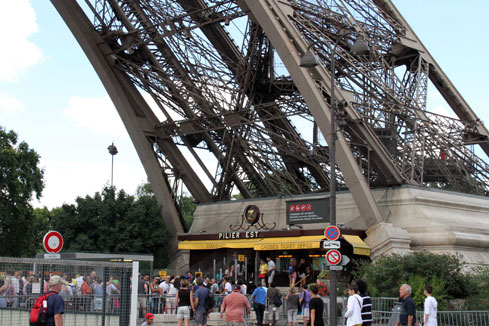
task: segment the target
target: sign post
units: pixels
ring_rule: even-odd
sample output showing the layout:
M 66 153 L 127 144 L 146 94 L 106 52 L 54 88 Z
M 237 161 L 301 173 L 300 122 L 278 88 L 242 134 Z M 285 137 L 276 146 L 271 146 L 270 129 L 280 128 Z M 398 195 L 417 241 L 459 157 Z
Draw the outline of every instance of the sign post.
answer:
M 45 234 L 45 235 L 43 239 L 43 246 L 46 252 L 48 253 L 44 255 L 45 260 L 46 259 L 59 259 L 60 257 L 59 253 L 61 250 L 63 246 L 63 239 L 60 233 L 56 231 L 50 231 Z
M 342 257 L 341 253 L 337 250 L 336 249 L 332 249 L 332 250 L 327 251 L 326 255 L 326 259 L 329 264 L 332 265 L 337 265 L 341 263 Z

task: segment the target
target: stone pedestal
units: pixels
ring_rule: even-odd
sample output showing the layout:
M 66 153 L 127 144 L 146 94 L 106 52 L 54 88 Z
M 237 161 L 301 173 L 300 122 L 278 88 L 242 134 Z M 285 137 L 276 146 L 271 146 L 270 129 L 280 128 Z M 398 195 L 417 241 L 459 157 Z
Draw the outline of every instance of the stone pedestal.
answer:
M 190 251 L 188 250 L 177 250 L 170 254 L 171 260 L 169 266 L 168 264 L 168 269 L 171 275 L 185 275 L 190 269 Z
M 375 260 L 375 258 L 388 254 L 396 253 L 397 254 L 407 254 L 413 251 L 410 248 L 411 239 L 407 231 L 388 223 L 379 223 L 366 231 L 367 237 L 365 241 L 371 249 L 371 259 Z

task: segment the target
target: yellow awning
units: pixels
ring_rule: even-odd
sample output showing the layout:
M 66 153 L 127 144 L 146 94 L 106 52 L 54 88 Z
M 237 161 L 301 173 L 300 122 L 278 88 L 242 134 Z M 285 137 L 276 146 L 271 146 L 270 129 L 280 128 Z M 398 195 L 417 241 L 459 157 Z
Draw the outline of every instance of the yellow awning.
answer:
M 210 250 L 224 248 L 232 248 L 239 249 L 254 248 L 255 244 L 260 242 L 263 239 L 230 239 L 228 240 L 193 240 L 189 240 L 181 241 L 178 245 L 178 249 L 197 250 Z
M 357 255 L 361 255 L 370 256 L 370 249 L 368 245 L 358 236 L 350 235 L 342 235 L 343 238 L 349 243 L 353 246 L 353 253 Z
M 311 249 L 315 249 L 320 248 L 321 244 L 321 240 L 325 237 L 322 235 L 318 236 L 311 236 L 289 237 L 266 238 L 261 241 L 255 244 L 254 249 L 258 251 L 279 250 L 288 250 Z

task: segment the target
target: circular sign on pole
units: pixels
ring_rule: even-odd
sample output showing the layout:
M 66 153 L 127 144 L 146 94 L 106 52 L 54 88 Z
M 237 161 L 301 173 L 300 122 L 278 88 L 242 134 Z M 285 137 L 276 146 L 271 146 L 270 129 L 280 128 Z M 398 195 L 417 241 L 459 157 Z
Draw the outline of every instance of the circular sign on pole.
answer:
M 332 249 L 332 250 L 327 251 L 326 255 L 326 259 L 329 264 L 334 265 L 338 265 L 341 261 L 342 257 L 340 252 L 337 250 L 336 249 Z
M 324 234 L 325 238 L 330 241 L 336 241 L 340 236 L 340 231 L 338 227 L 333 225 L 330 225 L 325 229 Z
M 60 233 L 56 231 L 50 231 L 44 236 L 43 241 L 43 245 L 46 252 L 51 253 L 59 253 L 61 250 L 63 246 L 63 239 Z

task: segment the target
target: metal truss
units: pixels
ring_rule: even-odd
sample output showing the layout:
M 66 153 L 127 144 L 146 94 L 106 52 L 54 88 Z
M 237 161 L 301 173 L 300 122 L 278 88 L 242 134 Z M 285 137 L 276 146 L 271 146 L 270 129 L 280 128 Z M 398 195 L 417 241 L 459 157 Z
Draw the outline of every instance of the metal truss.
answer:
M 173 230 L 179 232 L 176 196 L 185 187 L 198 202 L 227 200 L 237 192 L 245 198 L 297 194 L 326 191 L 329 185 L 329 120 L 339 116 L 330 108 L 331 56 L 335 56 L 335 101 L 346 100 L 348 104 L 341 118 L 344 122 L 339 133 L 338 188 L 350 188 L 359 207 L 367 207 L 367 226 L 382 220 L 369 188 L 403 184 L 451 186 L 453 190 L 488 195 L 489 165 L 475 153 L 476 145 L 489 154 L 488 132 L 457 91 L 389 0 L 78 0 L 52 0 L 88 56 L 108 90 L 137 148 L 148 175 L 153 187 L 160 188 L 161 203 L 172 203 L 176 211 L 165 218 L 172 220 Z M 427 111 L 427 87 L 430 79 L 457 114 L 458 120 Z M 320 67 L 309 70 L 298 66 L 300 58 L 307 48 L 313 50 L 320 62 Z M 351 53 L 351 45 L 359 38 L 368 43 L 369 54 L 356 55 Z M 121 97 L 127 98 L 127 104 L 117 104 Z

